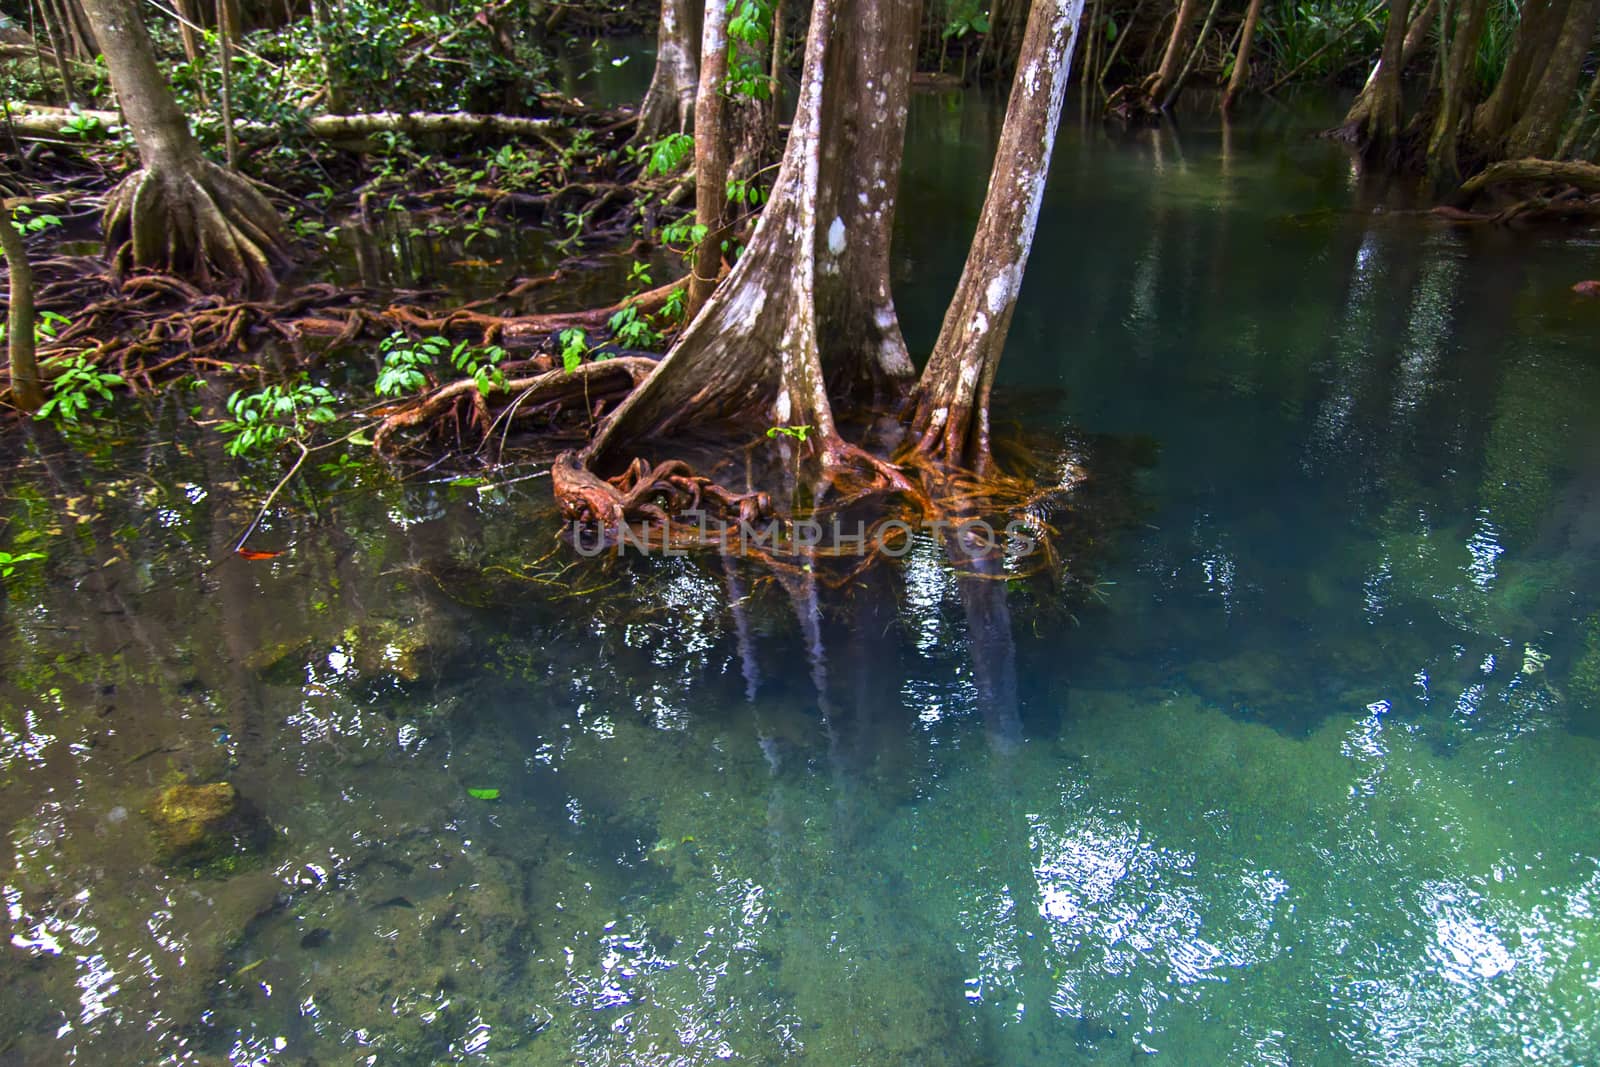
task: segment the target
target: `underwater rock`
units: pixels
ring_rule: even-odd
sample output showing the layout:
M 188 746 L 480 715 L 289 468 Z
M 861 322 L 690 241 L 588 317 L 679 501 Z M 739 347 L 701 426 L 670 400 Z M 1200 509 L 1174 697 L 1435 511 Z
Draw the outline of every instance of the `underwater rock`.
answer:
M 404 683 L 414 683 L 441 674 L 441 667 L 459 651 L 463 641 L 458 632 L 444 625 L 432 625 L 430 620 L 406 620 L 388 617 L 371 619 L 346 633 L 346 637 L 351 647 L 353 663 L 362 674 L 370 676 L 389 674 Z
M 226 861 L 260 847 L 268 833 L 266 826 L 256 814 L 241 803 L 237 792 L 231 783 L 223 781 L 197 785 L 184 783 L 167 787 L 160 792 L 146 813 L 153 823 L 158 862 L 165 866 L 182 865 L 199 866 Z

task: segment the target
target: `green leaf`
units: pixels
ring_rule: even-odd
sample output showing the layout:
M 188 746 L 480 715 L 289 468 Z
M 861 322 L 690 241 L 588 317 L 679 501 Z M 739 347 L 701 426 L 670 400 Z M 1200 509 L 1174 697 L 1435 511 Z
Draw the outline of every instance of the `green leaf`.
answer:
M 469 788 L 467 791 L 470 796 L 476 799 L 490 801 L 499 799 L 501 795 L 501 791 L 496 788 Z

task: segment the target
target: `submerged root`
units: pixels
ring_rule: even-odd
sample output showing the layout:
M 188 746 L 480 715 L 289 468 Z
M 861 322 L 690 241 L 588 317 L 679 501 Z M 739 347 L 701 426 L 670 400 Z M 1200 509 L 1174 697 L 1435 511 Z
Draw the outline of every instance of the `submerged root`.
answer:
M 748 525 L 772 516 L 771 497 L 763 492 L 739 493 L 726 489 L 709 478 L 695 474 L 689 464 L 675 460 L 653 465 L 637 458 L 624 473 L 608 480 L 599 477 L 584 464 L 579 454 L 568 451 L 559 455 L 552 467 L 552 484 L 559 509 L 568 522 L 598 529 L 602 545 L 615 543 L 625 525 L 635 522 L 658 524 L 663 536 L 671 537 L 674 517 L 690 513 L 729 518 Z
M 107 197 L 104 223 L 105 243 L 115 276 L 120 277 L 135 269 L 155 270 L 188 278 L 207 291 L 269 293 L 276 285 L 278 267 L 288 262 L 287 243 L 275 209 L 258 190 L 245 179 L 202 159 L 188 163 L 144 168 L 129 175 Z

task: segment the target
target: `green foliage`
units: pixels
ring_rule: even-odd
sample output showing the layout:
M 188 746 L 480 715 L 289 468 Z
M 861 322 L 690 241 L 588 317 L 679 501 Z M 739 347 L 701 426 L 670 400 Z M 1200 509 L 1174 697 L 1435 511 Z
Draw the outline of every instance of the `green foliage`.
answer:
M 46 559 L 46 554 L 38 552 L 25 552 L 14 554 L 4 551 L 0 551 L 0 578 L 10 578 L 13 574 L 17 565 L 29 561 Z
M 478 207 L 474 216 L 466 220 L 462 225 L 462 231 L 466 235 L 462 245 L 464 249 L 471 246 L 472 241 L 481 236 L 496 239 L 500 236 L 500 231 L 487 221 L 488 205 L 483 205 Z
M 83 113 L 79 105 L 74 103 L 70 105 L 72 114 L 60 129 L 65 135 L 83 140 L 96 139 L 112 131 L 97 117 Z
M 58 216 L 48 213 L 35 213 L 28 204 L 20 204 L 14 209 L 12 219 L 15 230 L 24 235 L 31 235 L 52 227 L 61 225 L 61 220 Z
M 504 189 L 518 190 L 531 188 L 535 186 L 544 169 L 543 163 L 520 148 L 512 145 L 503 145 L 486 160 L 487 176 L 492 178 L 497 186 Z
M 83 353 L 76 353 L 61 363 L 61 369 L 50 381 L 50 395 L 35 417 L 41 420 L 55 418 L 70 424 L 76 424 L 81 416 L 89 412 L 96 398 L 105 404 L 112 400 L 111 387 L 124 384 L 120 375 L 101 371 Z
M 487 394 L 503 385 L 505 377 L 497 365 L 506 358 L 507 352 L 498 345 L 472 346 L 464 341 L 456 344 L 451 353 L 450 360 L 452 366 L 464 376 L 474 379 L 481 394 Z
M 449 350 L 449 343 L 445 338 L 435 336 L 416 340 L 401 332 L 394 332 L 380 343 L 379 350 L 384 358 L 375 387 L 378 396 L 392 397 L 418 392 L 428 384 L 427 369 Z
M 807 439 L 812 427 L 807 425 L 775 426 L 768 428 L 766 436 L 770 438 L 785 437 L 804 443 Z
M 1384 22 L 1383 14 L 1372 15 L 1372 0 L 1300 0 L 1276 7 L 1263 16 L 1260 33 L 1276 67 L 1284 72 L 1300 67 L 1358 20 L 1361 26 L 1303 68 L 1302 74 L 1308 77 L 1331 75 L 1372 54 L 1381 46 Z
M 670 292 L 659 314 L 659 318 L 668 323 L 677 323 L 683 321 L 687 308 L 687 292 L 685 288 L 679 287 Z
M 558 337 L 561 348 L 561 356 L 564 370 L 568 373 L 575 371 L 589 353 L 589 347 L 586 332 L 579 328 L 568 328 L 561 331 Z
M 660 238 L 662 244 L 686 254 L 690 253 L 704 238 L 707 230 L 705 226 L 694 222 L 693 216 L 685 216 L 660 228 Z
M 335 396 L 328 388 L 310 383 L 303 376 L 289 383 L 271 385 L 257 392 L 236 391 L 227 400 L 226 407 L 231 418 L 220 425 L 221 432 L 230 437 L 225 450 L 231 455 L 269 454 L 291 439 L 303 440 L 314 427 L 336 421 Z
M 660 336 L 639 313 L 637 307 L 630 305 L 611 315 L 608 325 L 619 343 L 624 347 L 638 349 L 651 349 L 659 344 Z
M 70 319 L 58 313 L 49 310 L 36 312 L 34 329 L 36 346 L 56 338 L 62 327 L 70 324 Z M 4 345 L 7 337 L 8 321 L 0 321 L 0 346 Z
M 473 346 L 464 340 L 453 345 L 445 337 L 433 336 L 415 339 L 396 331 L 379 343 L 383 362 L 374 390 L 379 396 L 394 397 L 418 392 L 429 383 L 428 369 L 445 361 L 462 375 L 474 379 L 481 393 L 486 394 L 501 385 L 504 379 L 497 365 L 506 358 L 506 351 L 498 345 Z
M 499 799 L 501 795 L 501 791 L 497 788 L 472 788 L 468 787 L 467 791 L 470 797 L 481 800 L 490 801 Z
M 766 100 L 771 95 L 772 85 L 766 64 L 775 6 L 771 0 L 729 0 L 727 34 L 732 47 L 729 54 L 729 68 L 725 84 L 727 93 L 732 96 Z
M 752 207 L 759 206 L 766 198 L 766 191 L 749 179 L 731 179 L 727 184 L 727 196 L 729 200 L 746 207 Z
M 989 32 L 990 26 L 987 9 L 979 0 L 957 0 L 949 6 L 946 23 L 941 33 L 942 40 L 962 39 L 971 34 L 983 34 Z
M 646 150 L 647 160 L 644 171 L 646 176 L 664 175 L 677 172 L 693 154 L 694 140 L 691 135 L 682 133 L 671 133 L 648 145 Z
M 1520 12 L 1516 0 L 1490 0 L 1486 15 L 1484 28 L 1474 63 L 1474 72 L 1478 85 L 1486 90 L 1494 85 L 1502 76 L 1520 21 Z

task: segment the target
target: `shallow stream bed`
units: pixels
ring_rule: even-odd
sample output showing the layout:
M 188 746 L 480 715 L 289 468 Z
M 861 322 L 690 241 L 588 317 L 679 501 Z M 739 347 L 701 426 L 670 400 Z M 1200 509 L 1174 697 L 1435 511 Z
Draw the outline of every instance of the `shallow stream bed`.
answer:
M 0 1063 L 991 1064 L 1462 1064 L 1595 1062 L 1600 1046 L 1600 310 L 1567 292 L 1597 268 L 1593 237 L 1465 231 L 1367 207 L 1347 159 L 1292 112 L 1273 111 L 1226 132 L 1206 119 L 1131 137 L 1065 132 L 1001 380 L 1001 419 L 1045 440 L 1088 434 L 1113 455 L 1135 518 L 1092 547 L 1092 587 L 1066 601 L 1038 583 L 994 584 L 980 614 L 929 540 L 870 580 L 799 604 L 760 571 L 697 558 L 582 562 L 557 542 L 548 484 L 534 464 L 481 478 L 324 473 L 317 497 L 278 511 L 253 543 L 283 554 L 247 561 L 230 552 L 277 469 L 240 467 L 213 438 L 170 432 L 177 396 L 72 449 L 42 432 L 5 474 L 0 550 L 45 552 L 5 579 L 0 609 L 0 874 L 9 943 L 0 959 Z M 964 255 L 1000 113 L 980 98 L 918 97 L 900 209 L 896 288 L 913 350 L 927 351 Z M 219 781 L 234 789 L 220 848 L 171 863 L 198 798 L 170 787 Z M 1015 656 L 1016 690 L 988 683 Z

